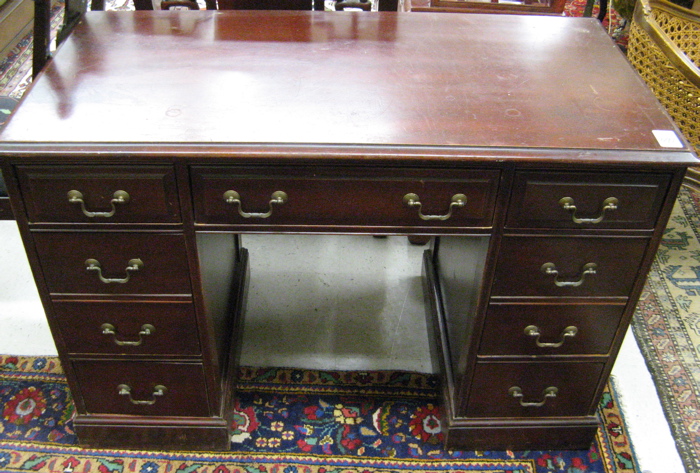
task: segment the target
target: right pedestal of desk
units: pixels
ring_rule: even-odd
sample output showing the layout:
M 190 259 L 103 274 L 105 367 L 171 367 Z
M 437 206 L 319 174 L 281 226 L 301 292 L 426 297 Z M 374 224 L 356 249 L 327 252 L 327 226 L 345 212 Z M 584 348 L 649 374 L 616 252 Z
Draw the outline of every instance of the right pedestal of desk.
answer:
M 679 175 L 666 172 L 600 172 L 532 170 L 516 171 L 500 229 L 487 236 L 441 236 L 424 256 L 424 287 L 434 352 L 443 381 L 444 428 L 449 449 L 490 449 L 589 448 L 599 425 L 596 410 L 654 257 L 678 189 Z

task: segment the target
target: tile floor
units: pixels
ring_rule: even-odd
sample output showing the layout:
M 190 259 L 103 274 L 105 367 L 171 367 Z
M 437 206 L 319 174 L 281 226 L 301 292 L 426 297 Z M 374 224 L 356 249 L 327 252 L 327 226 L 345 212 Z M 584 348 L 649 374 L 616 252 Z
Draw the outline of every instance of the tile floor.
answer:
M 251 253 L 251 281 L 244 339 L 244 364 L 262 366 L 292 366 L 304 368 L 431 370 L 429 357 L 420 279 L 422 247 L 408 244 L 405 237 L 374 238 L 369 236 L 290 236 L 256 235 L 243 237 L 243 244 Z M 55 351 L 14 221 L 0 221 L 0 268 L 0 353 L 23 355 L 54 355 Z M 651 473 L 682 473 L 684 469 L 679 459 L 648 372 L 631 333 L 627 337 L 613 373 L 642 472 Z

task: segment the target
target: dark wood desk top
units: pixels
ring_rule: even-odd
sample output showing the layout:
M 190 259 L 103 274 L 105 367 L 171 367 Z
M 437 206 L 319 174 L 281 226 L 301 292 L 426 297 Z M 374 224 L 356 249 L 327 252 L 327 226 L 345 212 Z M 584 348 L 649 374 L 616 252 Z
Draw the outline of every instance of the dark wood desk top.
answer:
M 594 19 L 483 14 L 270 12 L 98 12 L 88 13 L 45 70 L 1 136 L 5 152 L 32 151 L 41 143 L 66 144 L 77 152 L 119 149 L 137 151 L 157 146 L 160 151 L 207 146 L 254 150 L 265 144 L 328 150 L 340 144 L 357 153 L 383 153 L 387 147 L 399 147 L 409 154 L 464 154 L 464 147 L 475 148 L 473 153 L 519 160 L 532 151 L 541 159 L 550 149 L 554 158 L 586 156 L 608 162 L 659 161 L 658 150 L 668 151 L 660 161 L 692 163 L 692 157 L 685 144 L 679 149 L 661 147 L 651 130 L 672 130 L 673 124 L 599 24 Z

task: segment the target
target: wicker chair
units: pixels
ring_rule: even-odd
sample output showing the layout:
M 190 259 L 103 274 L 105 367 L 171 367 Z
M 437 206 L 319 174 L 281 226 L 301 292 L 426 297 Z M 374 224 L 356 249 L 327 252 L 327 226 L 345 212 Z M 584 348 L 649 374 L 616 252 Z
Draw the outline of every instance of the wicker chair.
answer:
M 636 7 L 630 33 L 627 56 L 659 100 L 665 107 L 685 136 L 695 149 L 696 153 L 700 154 L 700 67 L 700 14 L 663 0 L 639 0 Z M 686 176 L 686 184 L 700 190 L 700 168 L 690 168 Z

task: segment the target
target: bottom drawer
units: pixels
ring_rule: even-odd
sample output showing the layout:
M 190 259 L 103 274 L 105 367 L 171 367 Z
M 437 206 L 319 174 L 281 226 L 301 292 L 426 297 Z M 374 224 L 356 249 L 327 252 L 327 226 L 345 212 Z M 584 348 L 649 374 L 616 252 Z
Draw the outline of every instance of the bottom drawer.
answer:
M 207 390 L 202 365 L 198 364 L 160 362 L 83 361 L 73 361 L 73 366 L 76 374 L 87 413 L 160 416 L 210 416 L 210 411 L 207 399 Z
M 480 362 L 476 367 L 466 413 L 466 417 L 538 417 L 561 416 L 581 416 L 592 415 L 595 408 L 594 398 L 605 363 L 568 362 Z

